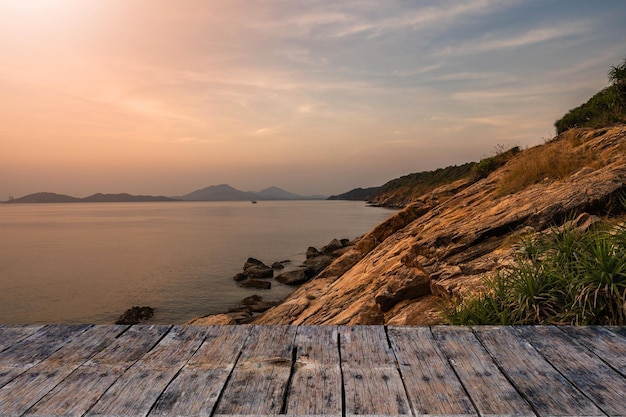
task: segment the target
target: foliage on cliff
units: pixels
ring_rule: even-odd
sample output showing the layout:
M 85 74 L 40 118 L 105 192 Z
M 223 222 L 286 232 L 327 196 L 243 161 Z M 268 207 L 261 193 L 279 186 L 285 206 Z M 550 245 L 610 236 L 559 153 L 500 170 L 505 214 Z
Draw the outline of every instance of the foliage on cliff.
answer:
M 626 121 L 626 58 L 621 64 L 612 67 L 608 74 L 611 85 L 597 93 L 585 103 L 577 107 L 572 109 L 560 119 L 554 123 L 558 134 L 572 128 L 581 127 L 597 128 L 608 126 Z
M 477 165 L 474 161 L 457 166 L 455 165 L 434 170 L 409 174 L 385 183 L 380 189 L 377 196 L 370 200 L 376 204 L 391 205 L 402 207 L 419 197 L 443 185 L 448 184 L 463 178 L 469 178 L 473 172 L 473 168 Z
M 513 266 L 498 272 L 492 279 L 487 280 L 489 291 L 454 307 L 449 317 L 453 324 L 500 324 L 505 325 L 558 324 L 607 325 L 626 325 L 626 228 L 622 225 L 613 229 L 607 228 L 593 229 L 582 233 L 570 227 L 554 229 L 546 235 L 526 237 L 515 255 Z
M 465 186 L 487 177 L 491 173 L 502 166 L 514 156 L 521 152 L 520 148 L 516 146 L 508 149 L 499 144 L 494 150 L 494 155 L 483 158 L 478 162 L 470 162 L 460 165 L 454 165 L 430 171 L 426 171 L 410 174 L 391 180 L 379 187 L 357 188 L 339 195 L 330 197 L 331 200 L 361 200 L 388 207 L 404 207 L 430 192 L 442 186 L 466 179 Z

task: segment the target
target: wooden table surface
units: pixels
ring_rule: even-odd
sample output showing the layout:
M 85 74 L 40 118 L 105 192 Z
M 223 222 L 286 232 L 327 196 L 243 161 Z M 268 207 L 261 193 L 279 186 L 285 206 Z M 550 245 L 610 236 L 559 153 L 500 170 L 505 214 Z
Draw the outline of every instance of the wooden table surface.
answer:
M 141 416 L 312 415 L 338 416 L 353 415 L 524 416 L 626 416 L 626 328 L 596 327 L 469 327 L 443 326 L 426 327 L 342 326 L 133 326 L 83 325 L 11 326 L 0 326 L 0 416 Z

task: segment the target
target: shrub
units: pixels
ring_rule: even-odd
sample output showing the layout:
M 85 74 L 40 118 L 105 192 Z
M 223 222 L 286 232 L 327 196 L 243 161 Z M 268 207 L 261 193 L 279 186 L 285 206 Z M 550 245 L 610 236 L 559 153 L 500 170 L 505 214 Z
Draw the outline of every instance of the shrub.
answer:
M 583 127 L 596 128 L 608 126 L 617 123 L 623 123 L 626 119 L 626 59 L 620 64 L 612 67 L 608 73 L 608 77 L 611 82 L 610 86 L 602 90 L 592 97 L 585 103 L 571 110 L 560 119 L 554 123 L 558 134 L 572 128 Z
M 579 324 L 626 325 L 626 228 L 622 227 L 612 230 L 602 229 L 581 233 L 567 226 L 538 237 L 527 237 L 521 244 L 513 266 L 500 272 L 492 280 L 486 280 L 489 291 L 454 306 L 447 318 L 453 324 L 498 324 L 502 325 L 517 324 Z
M 610 86 L 600 91 L 585 103 L 571 110 L 560 119 L 555 122 L 557 133 L 561 133 L 569 129 L 581 127 L 598 128 L 611 125 L 616 123 L 623 122 L 625 116 L 622 95 L 616 86 Z
M 477 181 L 486 177 L 509 161 L 510 159 L 521 151 L 518 145 L 507 150 L 502 145 L 496 147 L 495 154 L 494 156 L 484 158 L 472 167 L 471 175 L 472 181 Z

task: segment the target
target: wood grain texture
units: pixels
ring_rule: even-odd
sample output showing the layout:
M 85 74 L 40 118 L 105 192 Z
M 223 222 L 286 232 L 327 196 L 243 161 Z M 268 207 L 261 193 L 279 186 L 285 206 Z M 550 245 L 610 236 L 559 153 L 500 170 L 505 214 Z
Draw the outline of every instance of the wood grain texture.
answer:
M 124 372 L 151 349 L 164 336 L 171 326 L 133 326 L 78 368 L 60 383 L 28 411 L 25 415 L 32 416 L 81 416 L 85 414 Z
M 145 416 L 169 383 L 200 346 L 204 339 L 206 328 L 191 326 L 174 326 L 156 346 L 136 362 L 109 388 L 95 405 L 88 411 L 87 416 Z
M 116 326 L 95 326 L 84 331 L 73 334 L 62 347 L 47 358 L 29 369 L 4 386 L 0 390 L 0 415 L 21 415 L 44 396 L 82 364 L 114 340 L 125 328 Z
M 571 338 L 584 345 L 597 356 L 614 369 L 618 371 L 621 375 L 626 377 L 626 337 L 623 337 L 605 328 L 596 326 L 588 327 L 582 327 L 566 326 L 558 328 L 567 333 Z
M 605 414 L 596 406 L 554 368 L 527 342 L 518 336 L 517 332 L 511 327 L 489 326 L 474 327 L 474 332 L 494 358 L 500 368 L 519 391 L 540 415 L 600 416 Z
M 8 348 L 12 345 L 19 342 L 24 339 L 28 337 L 43 327 L 42 325 L 0 325 L 0 352 Z
M 245 343 L 248 337 L 248 328 L 241 326 L 233 327 L 229 326 L 209 328 L 203 343 L 159 398 L 149 416 L 168 416 L 172 415 L 189 416 L 210 416 Z
M 617 416 L 626 415 L 626 379 L 610 367 L 585 347 L 558 329 L 546 326 L 536 326 L 515 329 L 529 342 L 566 378 L 608 415 Z
M 391 327 L 388 331 L 392 347 L 398 362 L 407 393 L 413 407 L 414 415 L 478 415 L 467 394 L 447 360 L 436 345 L 429 327 Z
M 361 326 L 353 327 L 223 326 L 0 326 L 0 335 L 5 335 L 0 360 L 6 382 L 0 388 L 0 416 L 118 416 L 319 415 L 385 415 L 490 416 L 551 415 L 626 415 L 626 381 L 623 371 L 626 348 L 623 328 L 605 327 L 403 327 Z
M 13 344 L 9 347 L 0 352 L 0 387 L 5 385 L 19 375 L 37 364 L 52 354 L 67 342 L 74 335 L 84 331 L 91 326 L 50 325 L 40 328 L 29 336 Z
M 479 412 L 484 415 L 534 416 L 533 411 L 517 391 L 500 371 L 487 352 L 474 335 L 471 329 L 467 327 L 447 326 L 435 326 L 432 330 L 434 337 L 442 351 L 448 359 Z
M 335 326 L 310 326 L 298 328 L 295 344 L 297 349 L 295 366 L 287 400 L 286 409 L 286 414 L 309 415 L 333 415 L 337 416 L 342 414 L 342 389 L 341 368 L 338 344 L 338 332 Z
M 406 415 L 411 414 L 408 398 L 400 375 L 395 363 L 395 358 L 387 341 L 385 330 L 382 326 L 356 326 L 339 328 L 340 338 L 340 345 L 345 395 L 345 407 L 347 415 L 365 414 Z
M 250 329 L 250 335 L 237 364 L 223 392 L 222 397 L 217 409 L 217 414 L 279 414 L 282 410 L 289 382 L 293 360 L 294 341 L 297 328 L 290 326 L 255 326 Z

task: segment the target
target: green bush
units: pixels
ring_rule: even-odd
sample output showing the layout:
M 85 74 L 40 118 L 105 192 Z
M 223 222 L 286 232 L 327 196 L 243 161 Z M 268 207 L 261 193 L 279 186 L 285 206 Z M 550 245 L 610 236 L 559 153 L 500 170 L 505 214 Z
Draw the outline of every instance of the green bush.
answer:
M 484 158 L 472 167 L 471 176 L 472 180 L 475 181 L 485 178 L 490 174 L 502 166 L 514 156 L 521 152 L 520 148 L 516 146 L 505 151 L 501 146 L 498 147 L 494 156 Z
M 598 128 L 608 126 L 617 123 L 623 123 L 626 119 L 626 59 L 620 64 L 612 67 L 608 73 L 608 77 L 611 82 L 610 86 L 600 91 L 585 103 L 571 110 L 562 118 L 555 122 L 557 133 L 561 133 L 569 129 L 580 127 Z
M 447 319 L 453 324 L 498 324 L 502 325 L 519 324 L 581 324 L 626 325 L 626 228 L 620 227 L 612 230 L 602 229 L 581 233 L 566 227 L 561 229 L 554 229 L 548 234 L 541 237 L 526 237 L 519 248 L 513 266 L 500 272 L 492 279 L 485 281 L 490 291 L 454 306 Z
M 571 110 L 562 118 L 555 122 L 557 133 L 561 133 L 569 129 L 581 127 L 598 128 L 621 122 L 623 122 L 626 115 L 622 101 L 622 95 L 616 86 L 611 86 L 602 90 L 582 105 Z

